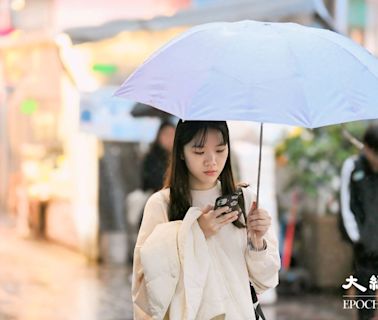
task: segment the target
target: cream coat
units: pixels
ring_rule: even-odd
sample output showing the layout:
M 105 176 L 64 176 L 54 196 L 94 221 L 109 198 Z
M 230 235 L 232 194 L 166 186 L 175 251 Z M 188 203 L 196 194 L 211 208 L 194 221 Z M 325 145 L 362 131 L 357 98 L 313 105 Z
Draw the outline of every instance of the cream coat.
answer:
M 206 320 L 215 319 L 254 319 L 253 308 L 249 291 L 248 278 L 252 281 L 258 294 L 278 284 L 278 272 L 280 264 L 276 238 L 270 229 L 266 235 L 267 249 L 261 252 L 251 251 L 246 246 L 247 238 L 245 229 L 238 229 L 232 225 L 228 225 L 222 228 L 218 234 L 206 240 L 199 226 L 197 219 L 202 213 L 198 207 L 190 207 L 183 221 L 176 221 L 168 222 L 166 210 L 169 193 L 167 189 L 153 194 L 146 205 L 143 222 L 139 233 L 134 255 L 133 289 L 134 319 Z M 251 205 L 253 194 L 249 188 L 244 193 L 247 208 Z

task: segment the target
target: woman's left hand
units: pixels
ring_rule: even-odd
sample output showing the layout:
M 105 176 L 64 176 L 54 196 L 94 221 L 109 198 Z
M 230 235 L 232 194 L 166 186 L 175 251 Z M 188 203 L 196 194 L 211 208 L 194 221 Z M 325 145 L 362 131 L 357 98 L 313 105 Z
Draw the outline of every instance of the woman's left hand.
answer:
M 263 237 L 266 233 L 271 225 L 271 217 L 265 209 L 260 208 L 256 209 L 256 204 L 254 202 L 248 214 L 247 219 L 247 228 L 249 236 L 253 244 L 257 247 L 261 247 L 263 241 Z

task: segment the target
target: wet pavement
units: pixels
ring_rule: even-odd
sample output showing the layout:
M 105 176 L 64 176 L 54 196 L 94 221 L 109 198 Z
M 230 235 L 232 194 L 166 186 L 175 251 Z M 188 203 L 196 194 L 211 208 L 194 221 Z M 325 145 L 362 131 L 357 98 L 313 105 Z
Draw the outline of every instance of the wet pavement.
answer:
M 45 242 L 28 239 L 22 239 L 16 236 L 12 230 L 0 226 L 0 320 L 93 320 L 124 320 L 132 319 L 132 311 L 130 287 L 128 277 L 130 272 L 129 268 L 121 267 L 106 268 L 95 265 L 89 265 L 83 256 L 61 246 Z
M 49 242 L 18 238 L 10 227 L 0 223 L 0 320 L 125 320 L 132 319 L 132 310 L 129 279 L 130 267 L 106 267 L 88 264 L 83 256 L 61 246 Z M 342 310 L 342 295 L 318 293 L 316 294 L 306 294 L 288 297 L 280 297 L 274 305 L 264 305 L 263 308 L 268 320 L 354 320 L 351 312 Z

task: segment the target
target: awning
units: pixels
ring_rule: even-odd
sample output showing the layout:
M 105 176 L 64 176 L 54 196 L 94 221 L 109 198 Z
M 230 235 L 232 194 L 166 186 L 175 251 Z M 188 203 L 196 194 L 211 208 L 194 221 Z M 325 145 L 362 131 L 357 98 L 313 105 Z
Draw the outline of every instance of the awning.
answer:
M 307 17 L 312 15 L 315 11 L 314 5 L 312 0 L 240 0 L 242 1 L 223 2 L 223 4 L 217 4 L 188 9 L 181 11 L 175 15 L 170 17 L 159 17 L 148 20 L 118 20 L 94 27 L 81 27 L 64 30 L 71 38 L 74 43 L 78 43 L 103 39 L 112 37 L 123 31 L 146 30 L 158 30 L 187 25 L 189 26 L 217 21 L 226 21 L 233 22 L 247 19 L 251 20 L 266 21 L 284 21 L 298 17 Z

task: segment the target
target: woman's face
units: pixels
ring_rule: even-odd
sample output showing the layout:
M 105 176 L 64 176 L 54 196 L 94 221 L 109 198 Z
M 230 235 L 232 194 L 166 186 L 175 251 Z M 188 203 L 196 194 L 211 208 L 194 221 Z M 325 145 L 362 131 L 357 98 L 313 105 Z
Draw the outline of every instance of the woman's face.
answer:
M 163 149 L 164 148 L 166 151 L 170 152 L 172 151 L 175 133 L 175 127 L 171 126 L 165 126 L 161 131 L 159 135 L 159 143 Z
M 224 167 L 229 153 L 228 146 L 224 144 L 222 134 L 218 130 L 212 129 L 207 130 L 207 136 L 205 141 L 203 147 L 198 147 L 198 142 L 201 136 L 199 135 L 195 136 L 192 140 L 184 146 L 184 159 L 189 172 L 189 185 L 191 189 L 200 190 L 204 190 L 209 189 L 215 186 L 216 182 Z

